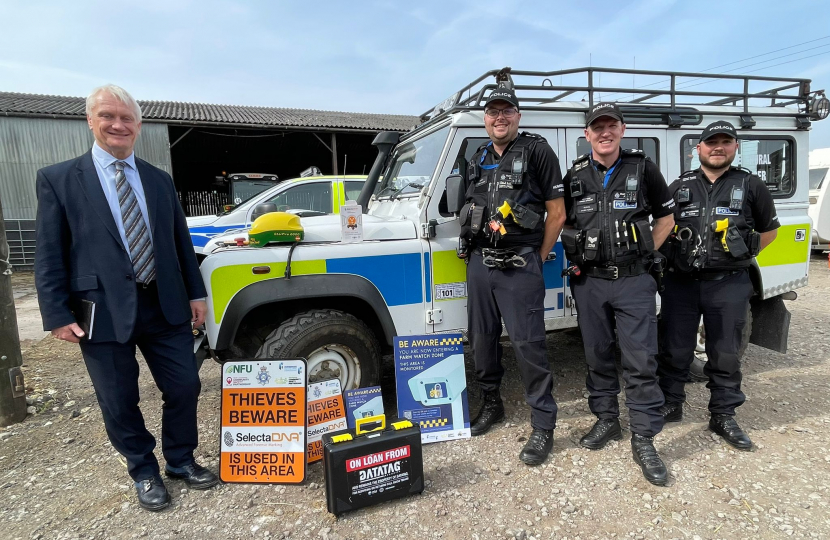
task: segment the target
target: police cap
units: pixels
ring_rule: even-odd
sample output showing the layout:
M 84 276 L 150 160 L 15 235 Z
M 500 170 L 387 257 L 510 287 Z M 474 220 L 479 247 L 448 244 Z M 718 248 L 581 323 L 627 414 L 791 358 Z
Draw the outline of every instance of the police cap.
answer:
M 698 141 L 703 142 L 717 134 L 724 134 L 735 139 L 738 139 L 737 133 L 734 127 L 730 122 L 724 121 L 718 121 L 710 124 L 704 129 Z
M 504 101 L 519 109 L 519 102 L 513 90 L 502 87 L 499 87 L 491 92 L 485 103 L 485 109 L 493 102 L 498 101 Z
M 616 103 L 608 102 L 601 102 L 590 108 L 586 114 L 586 127 L 590 126 L 594 121 L 601 117 L 606 116 L 613 118 L 621 122 L 625 122 L 621 111 Z

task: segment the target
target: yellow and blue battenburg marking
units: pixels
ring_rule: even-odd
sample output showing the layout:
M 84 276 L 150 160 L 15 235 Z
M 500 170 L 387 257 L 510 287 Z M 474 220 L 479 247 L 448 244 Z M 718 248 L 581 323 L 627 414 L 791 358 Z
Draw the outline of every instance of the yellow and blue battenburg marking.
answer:
M 462 344 L 462 339 L 461 337 L 457 337 L 455 338 L 449 338 L 441 339 L 440 344 L 441 345 L 455 345 Z
M 446 425 L 448 421 L 445 417 L 440 419 L 428 420 L 424 420 L 419 422 L 421 428 L 442 427 Z

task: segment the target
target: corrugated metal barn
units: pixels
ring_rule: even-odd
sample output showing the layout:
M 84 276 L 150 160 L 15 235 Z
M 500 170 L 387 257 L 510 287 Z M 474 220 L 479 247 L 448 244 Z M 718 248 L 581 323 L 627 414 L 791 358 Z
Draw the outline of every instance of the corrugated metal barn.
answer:
M 377 153 L 370 143 L 376 133 L 383 130 L 407 131 L 418 123 L 416 116 L 369 114 L 327 111 L 153 101 L 140 101 L 143 119 L 142 132 L 137 142 L 136 155 L 172 174 L 181 201 L 185 202 L 195 195 L 215 195 L 222 190 L 215 180 L 233 173 L 265 173 L 278 175 L 281 180 L 296 177 L 309 166 L 316 166 L 325 174 L 366 174 Z M 0 196 L 13 266 L 30 269 L 34 261 L 36 200 L 35 178 L 37 169 L 81 155 L 90 149 L 94 138 L 86 123 L 84 98 L 0 92 Z

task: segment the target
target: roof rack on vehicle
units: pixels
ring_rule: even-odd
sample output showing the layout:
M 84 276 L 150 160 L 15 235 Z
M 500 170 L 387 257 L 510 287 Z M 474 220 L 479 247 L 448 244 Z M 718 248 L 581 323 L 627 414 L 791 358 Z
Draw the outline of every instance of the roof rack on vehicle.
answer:
M 661 117 L 661 123 L 674 127 L 686 124 L 697 124 L 703 114 L 723 114 L 725 110 L 714 107 L 733 106 L 743 129 L 756 125 L 752 117 L 781 116 L 794 118 L 798 128 L 807 129 L 811 120 L 821 120 L 829 116 L 830 102 L 822 90 L 811 91 L 811 79 L 721 74 L 587 67 L 547 72 L 514 70 L 506 68 L 487 72 L 420 116 L 421 128 L 455 112 L 482 109 L 485 100 L 491 91 L 499 86 L 513 88 L 523 110 L 574 111 L 573 102 L 585 102 L 586 109 L 601 101 L 613 101 L 619 103 L 628 123 L 636 123 L 637 118 L 653 124 L 655 115 Z M 717 83 L 716 89 L 698 89 L 703 85 Z M 750 107 L 767 107 L 767 111 L 750 110 Z M 604 87 L 601 81 L 604 76 L 610 83 Z

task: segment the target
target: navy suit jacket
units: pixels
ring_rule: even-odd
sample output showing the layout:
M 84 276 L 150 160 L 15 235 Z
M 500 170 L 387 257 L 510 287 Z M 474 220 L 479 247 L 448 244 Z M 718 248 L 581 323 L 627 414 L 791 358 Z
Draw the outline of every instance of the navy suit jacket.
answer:
M 36 186 L 38 200 L 35 275 L 40 309 L 45 330 L 51 330 L 76 321 L 69 307 L 78 299 L 87 299 L 96 303 L 92 342 L 116 341 L 125 344 L 133 334 L 137 315 L 137 287 L 130 257 L 122 242 L 92 159 L 91 151 L 79 157 L 38 170 Z M 156 279 L 161 309 L 170 324 L 182 324 L 192 318 L 189 300 L 207 297 L 182 209 L 171 177 L 165 172 L 136 157 L 136 164 L 146 198 L 156 266 Z

